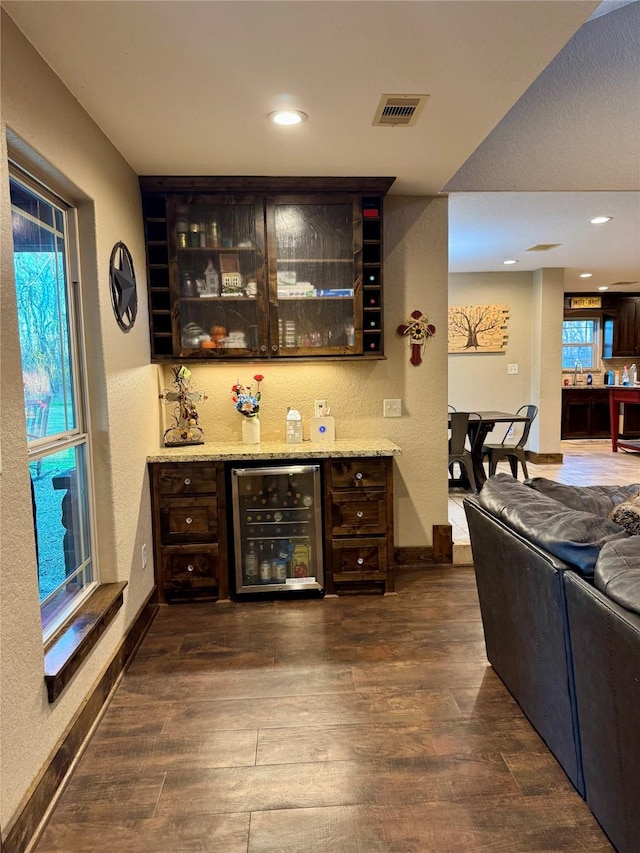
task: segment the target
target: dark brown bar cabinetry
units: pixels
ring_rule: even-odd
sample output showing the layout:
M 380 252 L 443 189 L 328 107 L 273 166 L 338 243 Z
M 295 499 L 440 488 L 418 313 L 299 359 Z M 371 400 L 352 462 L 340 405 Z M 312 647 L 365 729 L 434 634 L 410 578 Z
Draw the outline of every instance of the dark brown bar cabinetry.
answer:
M 228 599 L 228 576 L 226 571 L 225 496 L 223 463 L 218 462 L 157 463 L 150 466 L 154 538 L 154 559 L 158 597 L 161 602 L 189 599 Z
M 229 472 L 246 460 L 230 461 L 227 455 L 224 461 L 149 462 L 154 538 L 154 560 L 158 601 L 162 603 L 203 599 L 228 600 L 233 557 L 228 549 L 230 518 L 226 508 L 231 505 Z M 387 593 L 394 591 L 393 464 L 393 456 L 354 456 L 308 460 L 286 458 L 269 459 L 269 464 L 301 464 L 319 460 L 321 467 L 325 590 L 327 594 Z
M 342 594 L 358 592 L 392 592 L 394 588 L 393 557 L 393 494 L 392 459 L 388 457 L 330 460 L 326 464 L 327 495 L 325 500 L 327 552 L 331 554 L 330 568 L 327 572 L 327 592 Z
M 234 360 L 322 358 L 383 358 L 383 199 L 394 178 L 290 178 L 140 177 L 147 253 L 151 354 L 154 362 Z

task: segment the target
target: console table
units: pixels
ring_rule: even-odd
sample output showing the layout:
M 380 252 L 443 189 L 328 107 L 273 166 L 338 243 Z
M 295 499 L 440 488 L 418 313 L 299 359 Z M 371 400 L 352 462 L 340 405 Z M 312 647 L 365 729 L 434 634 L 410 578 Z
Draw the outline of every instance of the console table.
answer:
M 619 426 L 620 404 L 625 404 L 640 405 L 640 387 L 615 386 L 610 388 L 609 393 L 610 418 L 612 447 L 612 451 L 617 452 L 618 447 L 629 450 L 634 450 L 640 452 L 640 440 L 624 439 L 619 439 Z

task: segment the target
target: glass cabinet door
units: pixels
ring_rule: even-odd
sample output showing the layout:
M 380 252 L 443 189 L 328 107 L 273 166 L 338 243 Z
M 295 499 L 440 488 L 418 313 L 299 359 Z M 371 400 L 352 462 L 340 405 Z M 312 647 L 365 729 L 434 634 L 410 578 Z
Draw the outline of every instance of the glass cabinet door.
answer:
M 169 199 L 169 232 L 171 245 L 173 304 L 177 309 L 174 315 L 174 351 L 186 356 L 227 358 L 266 355 L 268 338 L 264 240 L 264 220 L 262 200 L 253 197 L 209 196 L 174 196 Z
M 278 197 L 267 200 L 270 270 L 270 349 L 283 357 L 362 353 L 362 296 L 361 217 L 360 198 L 328 195 L 320 200 L 316 197 Z
M 232 487 L 235 572 L 235 590 L 237 594 L 276 591 L 293 592 L 303 590 L 322 591 L 324 586 L 322 535 L 322 511 L 319 464 L 275 466 L 231 469 Z

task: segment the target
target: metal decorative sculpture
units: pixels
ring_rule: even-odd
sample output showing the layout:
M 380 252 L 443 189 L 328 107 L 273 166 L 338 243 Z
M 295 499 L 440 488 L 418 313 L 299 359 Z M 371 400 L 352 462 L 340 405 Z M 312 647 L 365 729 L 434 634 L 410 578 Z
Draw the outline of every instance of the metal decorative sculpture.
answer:
M 198 415 L 196 407 L 196 403 L 207 399 L 205 394 L 192 388 L 190 370 L 184 366 L 175 366 L 170 366 L 174 377 L 172 385 L 175 390 L 164 389 L 161 396 L 163 403 L 174 406 L 173 412 L 174 422 L 164 433 L 164 446 L 180 446 L 204 444 L 204 432 L 198 424 Z
M 109 270 L 111 299 L 114 313 L 117 323 L 123 332 L 128 333 L 134 325 L 137 314 L 137 289 L 132 257 L 126 245 L 122 242 L 118 242 L 113 248 L 111 253 Z

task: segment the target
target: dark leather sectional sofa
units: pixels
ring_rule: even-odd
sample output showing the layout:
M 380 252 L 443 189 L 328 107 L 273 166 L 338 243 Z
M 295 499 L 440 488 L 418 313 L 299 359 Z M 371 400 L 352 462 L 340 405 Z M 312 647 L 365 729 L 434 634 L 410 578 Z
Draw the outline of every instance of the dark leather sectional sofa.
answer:
M 621 486 L 568 486 L 537 477 L 523 483 L 504 473 L 489 478 L 479 494 L 465 498 L 464 505 L 468 522 L 488 659 L 497 673 L 549 747 L 619 853 L 640 852 L 640 538 L 607 518 L 614 507 L 640 492 L 640 483 Z

